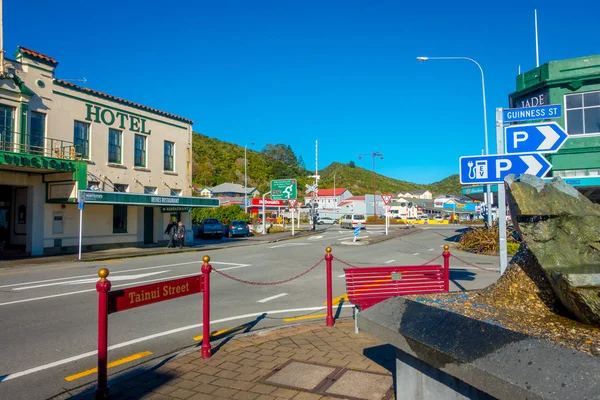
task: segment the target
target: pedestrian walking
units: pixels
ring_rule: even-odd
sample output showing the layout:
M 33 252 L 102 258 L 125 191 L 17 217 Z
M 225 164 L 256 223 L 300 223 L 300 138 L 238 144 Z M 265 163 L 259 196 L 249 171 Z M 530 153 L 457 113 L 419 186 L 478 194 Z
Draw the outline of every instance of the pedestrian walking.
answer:
M 184 243 L 185 235 L 185 227 L 181 221 L 179 221 L 178 226 L 177 225 L 175 236 L 179 244 L 179 248 L 182 249 Z
M 169 223 L 166 228 L 166 229 L 164 233 L 169 235 L 170 239 L 167 247 L 169 248 L 173 248 L 175 247 L 174 238 L 177 228 L 177 224 L 172 218 Z

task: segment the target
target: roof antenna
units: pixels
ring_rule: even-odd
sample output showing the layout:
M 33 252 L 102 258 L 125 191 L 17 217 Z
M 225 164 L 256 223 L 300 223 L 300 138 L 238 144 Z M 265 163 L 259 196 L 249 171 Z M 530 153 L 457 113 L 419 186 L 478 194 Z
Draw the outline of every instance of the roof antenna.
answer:
M 537 9 L 534 10 L 535 28 L 535 34 L 536 54 L 536 67 L 539 67 L 539 52 L 538 33 L 538 26 Z

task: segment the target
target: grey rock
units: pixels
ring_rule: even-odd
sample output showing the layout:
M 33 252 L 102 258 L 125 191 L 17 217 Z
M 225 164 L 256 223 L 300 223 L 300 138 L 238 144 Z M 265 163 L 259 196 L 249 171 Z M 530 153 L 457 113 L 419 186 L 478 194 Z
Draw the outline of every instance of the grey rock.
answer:
M 549 183 L 533 176 L 523 175 L 518 180 L 513 176 L 506 178 L 507 198 L 514 224 L 529 249 L 548 278 L 556 295 L 567 310 L 573 314 L 579 321 L 589 324 L 600 324 L 600 206 L 593 203 L 575 189 L 558 178 Z

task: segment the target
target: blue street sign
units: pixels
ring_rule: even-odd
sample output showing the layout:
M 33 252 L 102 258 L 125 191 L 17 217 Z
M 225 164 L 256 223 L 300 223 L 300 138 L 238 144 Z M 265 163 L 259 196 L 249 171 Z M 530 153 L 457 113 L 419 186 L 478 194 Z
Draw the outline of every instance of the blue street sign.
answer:
M 523 108 L 503 109 L 503 121 L 505 122 L 538 120 L 545 119 L 560 118 L 562 115 L 562 105 L 548 105 L 546 106 L 531 107 Z
M 357 237 L 358 237 L 361 230 L 361 228 L 360 227 L 356 227 L 354 231 L 354 236 Z
M 510 174 L 515 174 L 518 176 L 522 174 L 530 174 L 541 178 L 549 171 L 552 166 L 540 153 L 531 153 L 529 154 L 516 154 L 477 156 L 468 156 L 460 158 L 460 180 L 461 184 L 486 184 L 503 183 L 506 176 Z
M 552 153 L 557 152 L 568 138 L 568 134 L 555 122 L 548 122 L 548 123 L 513 125 L 505 128 L 506 145 L 507 153 L 527 153 L 531 152 Z
M 82 202 L 79 202 L 78 205 L 78 210 L 84 210 L 84 204 L 86 203 Z

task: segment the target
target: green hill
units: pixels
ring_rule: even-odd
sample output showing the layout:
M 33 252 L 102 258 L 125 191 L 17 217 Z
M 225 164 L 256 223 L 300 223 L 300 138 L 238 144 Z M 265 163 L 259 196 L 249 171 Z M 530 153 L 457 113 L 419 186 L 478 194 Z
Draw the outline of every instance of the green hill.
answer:
M 240 146 L 194 132 L 192 145 L 193 155 L 193 185 L 201 187 L 211 187 L 226 182 L 244 184 L 244 148 Z M 297 157 L 289 145 L 279 144 L 267 144 L 261 151 L 247 150 L 247 174 L 249 187 L 256 187 L 262 192 L 268 191 L 271 179 L 298 178 L 299 197 L 303 195 L 305 184 L 313 182 L 312 178 L 307 178 L 314 173 L 306 168 L 301 157 Z M 355 196 L 373 192 L 373 171 L 358 167 L 352 162 L 346 164 L 334 162 L 319 172 L 321 188 L 333 188 L 335 175 L 335 187 L 347 187 Z M 377 193 L 391 193 L 424 189 L 428 189 L 435 195 L 443 193 L 457 194 L 461 192 L 458 175 L 453 175 L 440 181 L 427 185 L 423 185 L 390 178 L 377 173 L 376 183 Z

